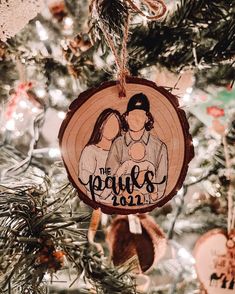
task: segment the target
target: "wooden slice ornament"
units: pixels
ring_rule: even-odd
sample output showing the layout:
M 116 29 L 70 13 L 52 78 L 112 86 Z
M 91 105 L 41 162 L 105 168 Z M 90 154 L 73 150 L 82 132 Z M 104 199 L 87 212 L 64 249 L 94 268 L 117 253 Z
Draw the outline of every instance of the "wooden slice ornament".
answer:
M 79 197 L 87 204 L 96 209 L 100 207 L 103 212 L 109 214 L 130 214 L 150 211 L 161 206 L 171 199 L 181 187 L 185 178 L 190 160 L 194 157 L 194 152 L 191 137 L 188 130 L 189 126 L 184 111 L 178 107 L 178 99 L 163 88 L 148 80 L 136 78 L 126 78 L 126 98 L 120 99 L 118 83 L 113 81 L 103 83 L 100 87 L 88 90 L 80 94 L 78 98 L 70 105 L 68 113 L 60 128 L 59 139 L 63 159 L 70 180 L 78 192 Z
M 112 260 L 115 266 L 124 265 L 128 263 L 132 259 L 135 257 L 137 258 L 137 266 L 133 269 L 135 273 L 139 274 L 147 271 L 162 258 L 165 253 L 166 247 L 166 238 L 163 232 L 150 216 L 144 214 L 142 215 L 138 215 L 140 222 L 142 230 L 142 234 L 134 234 L 130 232 L 129 225 L 128 216 L 119 216 L 114 219 L 110 227 L 109 227 L 106 239 L 110 250 Z
M 189 128 L 184 111 L 179 108 L 177 99 L 163 88 L 157 86 L 152 82 L 143 79 L 127 77 L 128 71 L 126 67 L 128 34 L 131 16 L 130 12 L 137 13 L 151 20 L 158 20 L 166 13 L 166 6 L 163 0 L 158 0 L 154 3 L 144 0 L 143 4 L 149 13 L 144 13 L 140 7 L 131 0 L 124 0 L 127 10 L 127 14 L 122 32 L 122 47 L 118 50 L 102 16 L 102 1 L 92 0 L 90 7 L 91 15 L 97 22 L 114 57 L 117 70 L 118 81 L 104 82 L 100 87 L 89 90 L 83 93 L 71 104 L 69 112 L 62 124 L 59 134 L 59 139 L 63 158 L 70 180 L 77 189 L 81 199 L 93 208 L 101 208 L 102 212 L 109 214 L 130 214 L 150 211 L 156 207 L 164 204 L 174 196 L 181 187 L 187 172 L 188 164 L 194 155 L 191 137 L 188 132 Z
M 215 229 L 210 231 L 205 234 L 197 241 L 194 254 L 196 262 L 196 270 L 200 281 L 208 294 L 228 294 L 235 293 L 235 230 L 233 230 L 228 234 L 224 231 L 220 229 Z

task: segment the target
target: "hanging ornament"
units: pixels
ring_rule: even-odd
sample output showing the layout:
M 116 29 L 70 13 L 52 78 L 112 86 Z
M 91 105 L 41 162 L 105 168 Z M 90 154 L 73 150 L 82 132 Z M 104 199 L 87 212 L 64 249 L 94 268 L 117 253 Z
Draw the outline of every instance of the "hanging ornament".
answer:
M 71 104 L 69 113 L 63 122 L 59 134 L 60 144 L 64 162 L 71 181 L 77 189 L 82 200 L 94 208 L 101 207 L 102 211 L 109 214 L 117 213 L 122 214 L 150 211 L 156 207 L 161 206 L 173 197 L 181 187 L 186 174 L 189 162 L 193 156 L 193 149 L 188 131 L 188 124 L 184 112 L 178 108 L 177 99 L 164 89 L 147 80 L 135 78 L 126 78 L 126 99 L 119 99 L 117 82 L 107 82 L 98 88 L 89 90 L 83 93 Z
M 208 294 L 226 294 L 235 293 L 235 232 L 234 230 L 227 234 L 223 230 L 215 229 L 208 232 L 201 237 L 197 242 L 195 248 L 196 270 L 200 281 L 203 285 Z
M 196 269 L 198 274 L 198 277 L 208 294 L 227 294 L 235 292 L 235 210 L 233 202 L 234 186 L 234 178 L 232 177 L 231 170 L 232 164 L 227 141 L 224 135 L 223 141 L 226 169 L 226 175 L 229 185 L 227 193 L 228 195 L 228 209 L 227 228 L 227 232 L 220 229 L 215 229 L 208 232 L 201 237 L 197 242 L 195 248 Z
M 19 31 L 25 27 L 28 22 L 32 19 L 43 9 L 44 5 L 44 0 L 2 0 L 0 3 L 0 40 L 5 41 L 10 38 L 16 35 Z M 14 17 L 14 21 L 12 21 L 12 17 Z
M 124 29 L 122 49 L 119 56 L 111 37 L 99 18 L 100 27 L 114 55 L 118 71 L 118 81 L 112 81 L 106 82 L 96 88 L 90 89 L 80 94 L 78 98 L 70 105 L 68 113 L 60 128 L 59 139 L 63 160 L 71 182 L 78 191 L 79 197 L 86 203 L 94 208 L 100 207 L 103 212 L 109 214 L 130 214 L 150 211 L 163 205 L 173 197 L 181 187 L 187 172 L 188 165 L 194 154 L 191 137 L 188 131 L 189 127 L 184 111 L 180 109 L 177 98 L 163 88 L 148 80 L 127 76 L 126 62 L 127 54 L 126 44 L 128 36 L 129 16 Z
M 135 256 L 137 260 L 137 265 L 134 270 L 137 273 L 142 273 L 150 270 L 152 266 L 158 262 L 160 258 L 164 255 L 166 248 L 166 240 L 165 236 L 163 232 L 154 221 L 153 218 L 147 215 L 143 214 L 138 216 L 140 223 L 142 232 L 139 234 L 135 234 L 130 232 L 129 221 L 127 216 L 119 216 L 114 219 L 110 227 L 106 238 L 111 254 L 112 260 L 115 266 L 123 265 L 129 263 Z

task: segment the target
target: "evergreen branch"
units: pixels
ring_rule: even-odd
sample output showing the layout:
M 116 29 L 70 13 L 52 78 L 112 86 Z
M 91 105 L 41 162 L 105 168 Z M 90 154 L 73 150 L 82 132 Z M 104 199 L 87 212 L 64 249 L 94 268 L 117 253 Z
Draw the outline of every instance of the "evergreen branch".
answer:
M 0 251 L 5 253 L 0 255 L 1 265 L 0 269 L 1 273 L 1 286 L 2 292 L 23 293 L 26 291 L 32 291 L 32 293 L 40 293 L 43 282 L 43 278 L 46 272 L 55 273 L 63 267 L 63 255 L 66 255 L 71 267 L 78 272 L 78 277 L 81 273 L 82 268 L 85 272 L 85 276 L 92 283 L 99 293 L 117 293 L 121 287 L 124 293 L 135 293 L 134 285 L 132 280 L 125 271 L 119 271 L 108 264 L 95 253 L 91 249 L 88 245 L 86 235 L 81 225 L 89 219 L 89 214 L 86 213 L 75 215 L 71 212 L 70 218 L 64 213 L 64 209 L 71 197 L 66 190 L 59 190 L 59 195 L 55 197 L 60 201 L 54 201 L 54 206 L 47 202 L 49 190 L 45 181 L 43 186 L 32 185 L 31 187 L 17 186 L 9 188 L 2 186 L 0 194 Z M 60 196 L 64 194 L 64 198 Z
M 231 2 L 221 1 L 209 1 L 183 0 L 178 8 L 176 12 L 160 23 L 154 22 L 149 23 L 147 27 L 140 26 L 134 29 L 129 40 L 129 53 L 130 57 L 129 64 L 133 74 L 138 74 L 139 70 L 145 67 L 158 64 L 176 72 L 188 67 L 196 67 L 197 71 L 197 77 L 202 80 L 197 85 L 205 87 L 206 74 L 210 68 L 210 74 L 211 78 L 209 84 L 223 85 L 227 84 L 233 80 L 234 76 L 234 64 L 231 62 L 235 55 L 235 9 Z M 229 64 L 224 67 L 230 67 L 230 71 L 227 75 L 224 70 L 218 80 L 215 72 L 212 77 L 214 67 L 218 68 L 226 59 Z

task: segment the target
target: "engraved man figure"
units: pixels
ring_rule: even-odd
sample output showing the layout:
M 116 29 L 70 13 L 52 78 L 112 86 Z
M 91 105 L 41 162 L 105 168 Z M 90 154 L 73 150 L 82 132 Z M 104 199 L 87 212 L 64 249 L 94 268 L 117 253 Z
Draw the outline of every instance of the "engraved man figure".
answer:
M 144 182 L 146 172 L 151 171 L 152 176 L 151 180 L 154 184 L 154 193 L 149 193 L 146 189 L 146 185 L 137 190 L 138 193 L 144 196 L 144 203 L 154 203 L 162 197 L 164 196 L 167 182 L 168 166 L 167 146 L 158 138 L 150 132 L 154 125 L 154 119 L 150 111 L 150 104 L 147 96 L 142 93 L 138 93 L 131 97 L 128 103 L 126 112 L 123 115 L 122 130 L 124 131 L 122 135 L 114 140 L 110 149 L 106 163 L 106 167 L 111 169 L 111 173 L 117 177 L 124 177 L 129 176 L 134 167 L 135 172 L 137 165 L 138 181 L 140 184 Z

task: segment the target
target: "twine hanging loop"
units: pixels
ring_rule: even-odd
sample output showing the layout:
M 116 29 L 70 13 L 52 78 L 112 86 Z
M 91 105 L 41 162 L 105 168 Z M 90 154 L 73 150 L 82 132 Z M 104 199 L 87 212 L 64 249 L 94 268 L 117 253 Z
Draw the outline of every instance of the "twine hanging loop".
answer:
M 127 62 L 127 45 L 129 32 L 130 20 L 130 11 L 138 14 L 150 20 L 157 20 L 163 17 L 167 10 L 166 6 L 163 0 L 140 0 L 140 3 L 151 13 L 144 13 L 141 8 L 141 7 L 136 4 L 134 0 L 123 0 L 127 7 L 128 7 L 128 11 L 126 20 L 123 31 L 123 38 L 120 53 L 120 57 L 114 43 L 113 38 L 110 33 L 106 25 L 102 19 L 99 14 L 99 7 L 101 4 L 101 0 L 92 0 L 90 5 L 90 9 L 92 16 L 96 18 L 98 22 L 99 26 L 103 33 L 105 37 L 106 41 L 112 52 L 114 56 L 117 69 L 117 77 L 119 84 L 119 97 L 121 98 L 126 97 L 126 77 L 129 75 L 129 71 L 126 66 Z

